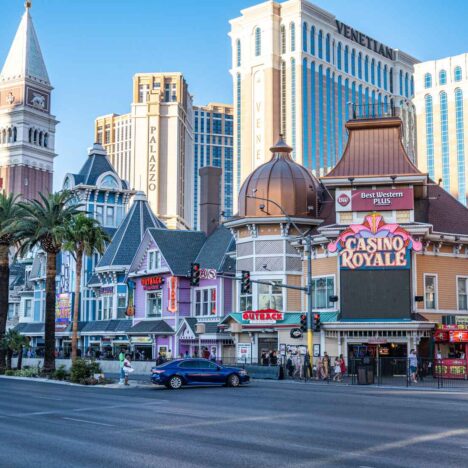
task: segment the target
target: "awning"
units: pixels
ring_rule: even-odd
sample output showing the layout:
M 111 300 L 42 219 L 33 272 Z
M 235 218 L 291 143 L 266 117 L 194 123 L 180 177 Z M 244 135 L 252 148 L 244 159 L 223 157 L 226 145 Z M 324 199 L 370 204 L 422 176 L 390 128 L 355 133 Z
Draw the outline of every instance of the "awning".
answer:
M 152 335 L 171 335 L 175 333 L 174 329 L 164 320 L 142 320 L 130 328 L 127 333 L 129 335 L 154 334 Z

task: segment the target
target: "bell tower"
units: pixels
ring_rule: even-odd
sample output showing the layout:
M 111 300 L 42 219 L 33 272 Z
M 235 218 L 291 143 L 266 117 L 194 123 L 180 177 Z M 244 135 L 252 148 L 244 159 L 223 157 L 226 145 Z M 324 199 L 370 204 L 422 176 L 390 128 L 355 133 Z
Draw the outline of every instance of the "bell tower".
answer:
M 51 113 L 51 94 L 52 88 L 30 13 L 32 1 L 26 1 L 24 13 L 0 75 L 0 188 L 8 193 L 21 194 L 23 199 L 36 199 L 40 192 L 47 194 L 52 190 L 53 160 L 56 155 L 54 150 L 56 119 Z

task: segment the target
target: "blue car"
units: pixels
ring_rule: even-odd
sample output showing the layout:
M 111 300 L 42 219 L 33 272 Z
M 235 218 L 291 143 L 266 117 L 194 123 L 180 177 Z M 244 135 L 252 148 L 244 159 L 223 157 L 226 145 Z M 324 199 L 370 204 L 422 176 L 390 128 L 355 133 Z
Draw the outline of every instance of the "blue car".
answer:
M 214 362 L 204 359 L 182 359 L 174 360 L 152 368 L 151 375 L 151 382 L 157 385 L 164 385 L 168 388 L 173 389 L 178 389 L 185 385 L 224 385 L 234 387 L 249 382 L 250 378 L 246 370 L 241 368 L 220 366 Z

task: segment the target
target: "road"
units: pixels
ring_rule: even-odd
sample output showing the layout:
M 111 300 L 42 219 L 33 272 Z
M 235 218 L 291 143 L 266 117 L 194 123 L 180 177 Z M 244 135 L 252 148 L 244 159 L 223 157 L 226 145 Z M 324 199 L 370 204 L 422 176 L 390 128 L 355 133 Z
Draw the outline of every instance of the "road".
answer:
M 313 467 L 318 466 L 361 467 L 455 467 L 468 466 L 468 394 L 460 392 L 431 392 L 416 390 L 337 386 L 309 383 L 257 381 L 243 388 L 190 388 L 174 391 L 149 387 L 116 389 L 69 386 L 0 379 L 0 467 L 10 467 L 224 467 Z

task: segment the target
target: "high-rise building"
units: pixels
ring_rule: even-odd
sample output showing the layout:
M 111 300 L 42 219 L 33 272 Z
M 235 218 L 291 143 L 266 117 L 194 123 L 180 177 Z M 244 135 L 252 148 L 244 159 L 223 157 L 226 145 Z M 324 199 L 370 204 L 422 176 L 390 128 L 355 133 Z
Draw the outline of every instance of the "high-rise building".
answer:
M 56 119 L 51 113 L 51 94 L 52 88 L 30 13 L 31 2 L 27 1 L 24 13 L 0 75 L 0 180 L 2 188 L 8 192 L 20 194 L 27 199 L 35 199 L 40 192 L 47 194 L 52 190 L 53 162 L 55 156 L 54 147 Z
M 195 229 L 199 229 L 200 225 L 199 213 L 198 209 L 200 200 L 200 181 L 199 168 L 210 165 L 222 168 L 222 175 L 220 199 L 221 207 L 225 217 L 231 217 L 233 213 L 232 209 L 233 195 L 233 105 L 210 103 L 206 106 L 194 106 L 194 190 L 193 207 L 194 217 L 193 225 Z
M 468 53 L 422 63 L 415 65 L 415 93 L 414 104 L 416 108 L 417 118 L 418 150 L 417 161 L 420 169 L 428 173 L 435 182 L 440 182 L 443 188 L 464 204 L 468 204 L 468 160 L 465 142 L 468 138 Z
M 418 61 L 406 53 L 388 46 L 340 21 L 332 14 L 304 0 L 290 0 L 282 3 L 268 1 L 241 11 L 241 16 L 230 21 L 231 25 L 233 91 L 235 112 L 234 137 L 235 179 L 237 189 L 243 179 L 258 166 L 268 160 L 271 143 L 282 133 L 293 148 L 293 158 L 317 174 L 327 173 L 335 164 L 343 151 L 347 138 L 344 124 L 355 112 L 358 116 L 398 114 L 404 121 L 403 140 L 410 158 L 415 158 L 415 131 L 414 112 L 411 100 L 413 93 L 413 66 Z
M 95 139 L 104 146 L 113 165 L 122 179 L 128 180 L 131 188 L 145 192 L 149 203 L 157 217 L 164 221 L 168 227 L 182 229 L 191 227 L 193 223 L 193 117 L 192 98 L 188 91 L 187 83 L 181 73 L 149 73 L 135 75 L 133 79 L 133 100 L 130 113 L 123 115 L 112 114 L 98 117 L 95 122 Z

